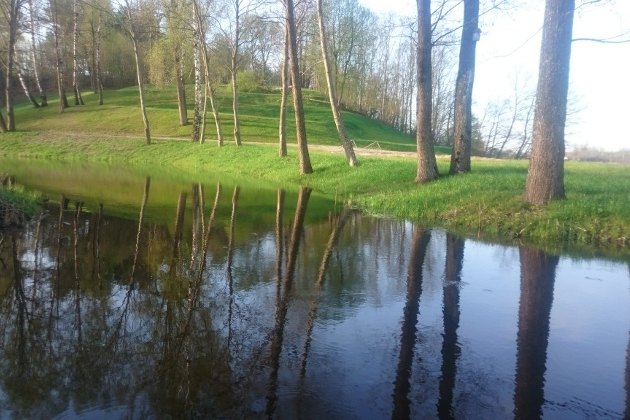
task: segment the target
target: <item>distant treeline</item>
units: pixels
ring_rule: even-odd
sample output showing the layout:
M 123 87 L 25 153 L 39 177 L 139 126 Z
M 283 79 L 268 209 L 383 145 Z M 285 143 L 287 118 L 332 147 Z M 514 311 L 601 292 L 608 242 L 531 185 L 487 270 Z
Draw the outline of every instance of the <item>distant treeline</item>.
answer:
M 587 146 L 579 146 L 572 151 L 566 153 L 566 157 L 570 160 L 590 162 L 603 162 L 607 163 L 630 164 L 630 149 L 624 149 L 612 152 L 594 148 L 590 148 Z

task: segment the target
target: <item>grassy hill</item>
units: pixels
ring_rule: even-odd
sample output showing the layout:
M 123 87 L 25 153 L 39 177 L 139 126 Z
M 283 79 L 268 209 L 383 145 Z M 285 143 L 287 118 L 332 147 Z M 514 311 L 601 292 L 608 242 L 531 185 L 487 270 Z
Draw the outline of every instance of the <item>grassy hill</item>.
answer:
M 279 92 L 245 93 L 241 96 L 242 136 L 244 141 L 261 143 L 238 148 L 230 142 L 223 148 L 189 142 L 191 126 L 179 127 L 174 89 L 149 88 L 147 96 L 152 133 L 156 138 L 151 146 L 145 146 L 136 88 L 106 92 L 105 105 L 98 107 L 95 95 L 85 94 L 86 106 L 73 106 L 60 115 L 54 101 L 48 108 L 34 109 L 23 103 L 16 110 L 17 132 L 3 134 L 0 144 L 0 157 L 9 158 L 21 157 L 79 161 L 103 162 L 147 168 L 176 168 L 197 177 L 201 174 L 218 174 L 222 180 L 255 180 L 271 188 L 304 185 L 339 202 L 348 200 L 366 212 L 403 217 L 428 226 L 440 226 L 461 234 L 539 246 L 551 251 L 566 250 L 628 257 L 630 250 L 630 166 L 569 162 L 565 163 L 565 184 L 567 199 L 540 206 L 524 203 L 522 197 L 527 171 L 527 161 L 473 159 L 473 171 L 464 175 L 452 176 L 448 174 L 449 156 L 437 157 L 440 180 L 420 185 L 415 183 L 416 161 L 413 155 L 389 157 L 361 156 L 359 168 L 349 168 L 342 154 L 316 150 L 311 151 L 314 174 L 299 176 L 297 152 L 290 149 L 288 157 L 279 159 L 276 151 Z M 349 133 L 359 147 L 377 147 L 398 150 L 415 150 L 415 140 L 381 123 L 347 111 L 345 117 Z M 308 90 L 305 94 L 306 115 L 309 144 L 339 145 L 327 98 Z M 231 138 L 231 98 L 226 88 L 218 90 L 226 140 Z M 213 125 L 208 123 L 208 139 L 213 139 Z M 293 129 L 288 138 L 295 141 Z M 437 153 L 449 152 L 438 148 Z
M 142 136 L 143 129 L 136 86 L 122 89 L 106 91 L 104 95 L 104 105 L 98 106 L 98 97 L 90 92 L 83 93 L 85 106 L 70 106 L 62 115 L 58 111 L 58 99 L 52 95 L 48 107 L 35 109 L 28 102 L 16 106 L 16 123 L 18 130 L 43 132 L 47 131 Z M 281 96 L 279 90 L 271 90 L 266 92 L 240 93 L 241 130 L 243 141 L 273 143 L 278 142 L 278 121 Z M 359 148 L 379 148 L 401 151 L 415 151 L 415 139 L 381 122 L 356 113 L 345 111 L 344 116 L 347 131 Z M 150 87 L 146 91 L 147 111 L 153 136 L 189 139 L 192 125 L 179 126 L 176 90 L 172 87 Z M 338 145 L 339 141 L 327 98 L 315 91 L 303 90 L 309 144 Z M 217 101 L 226 142 L 230 140 L 233 130 L 232 97 L 227 87 L 222 86 L 217 89 Z M 289 142 L 295 142 L 295 132 L 293 108 L 289 105 L 287 119 Z M 211 112 L 208 112 L 207 141 L 217 139 Z M 450 153 L 450 149 L 441 147 L 435 153 L 444 154 Z M 189 103 L 189 121 L 192 117 L 192 109 Z M 192 92 L 188 92 L 188 98 L 192 98 Z

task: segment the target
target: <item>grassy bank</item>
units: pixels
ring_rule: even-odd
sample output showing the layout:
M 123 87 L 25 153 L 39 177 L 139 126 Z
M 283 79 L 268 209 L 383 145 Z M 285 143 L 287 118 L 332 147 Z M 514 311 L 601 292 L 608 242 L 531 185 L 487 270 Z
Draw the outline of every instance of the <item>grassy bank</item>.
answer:
M 30 217 L 34 215 L 39 209 L 38 203 L 39 199 L 34 193 L 24 191 L 20 186 L 10 189 L 3 188 L 0 184 L 0 230 L 6 228 L 13 226 L 20 226 Z M 2 175 L 0 172 L 0 179 Z
M 155 143 L 147 147 L 142 140 L 142 128 L 136 88 L 105 92 L 105 105 L 99 106 L 95 94 L 84 94 L 85 106 L 72 106 L 60 115 L 53 96 L 47 108 L 32 109 L 27 103 L 16 107 L 17 132 L 0 135 L 0 156 L 127 163 L 138 167 L 164 165 L 178 168 L 193 174 L 213 172 L 230 179 L 259 179 L 272 186 L 306 185 L 340 200 L 350 200 L 366 212 L 404 217 L 427 225 L 444 227 L 464 234 L 499 240 L 516 240 L 552 249 L 566 248 L 630 256 L 630 166 L 567 162 L 565 179 L 567 199 L 547 206 L 534 206 L 523 203 L 521 199 L 526 177 L 526 162 L 474 159 L 472 173 L 454 177 L 448 176 L 448 159 L 437 159 L 442 179 L 425 185 L 413 184 L 416 166 L 414 157 L 359 157 L 359 168 L 347 168 L 342 154 L 311 150 L 315 174 L 299 176 L 296 149 L 289 147 L 289 157 L 280 160 L 276 154 L 278 110 L 281 96 L 277 91 L 241 94 L 242 137 L 248 144 L 238 149 L 229 142 L 232 130 L 231 95 L 224 87 L 217 91 L 223 126 L 228 144 L 220 149 L 215 146 L 212 121 L 208 125 L 208 143 L 201 145 L 188 142 L 191 126 L 179 127 L 175 89 L 148 87 L 147 92 L 148 112 Z M 415 150 L 415 140 L 382 123 L 351 112 L 343 112 L 348 131 L 359 149 Z M 305 112 L 308 137 L 310 145 L 338 145 L 338 138 L 326 98 L 317 92 L 305 91 Z M 295 139 L 293 124 L 288 124 L 289 139 Z M 436 153 L 450 153 L 448 148 L 437 148 Z
M 54 136 L 46 133 L 23 132 L 3 135 L 0 150 L 0 155 L 59 159 L 129 163 L 137 166 L 150 165 L 174 166 L 193 174 L 204 171 L 224 174 L 230 178 L 263 179 L 271 186 L 305 185 L 341 200 L 349 200 L 366 212 L 407 218 L 423 224 L 448 228 L 463 234 L 504 241 L 516 240 L 544 247 L 552 251 L 566 250 L 623 256 L 630 256 L 630 166 L 570 162 L 566 164 L 566 180 L 567 199 L 545 206 L 532 206 L 521 201 L 527 167 L 527 162 L 474 159 L 472 173 L 461 176 L 448 176 L 448 159 L 438 159 L 442 179 L 425 185 L 413 183 L 416 167 L 415 159 L 408 157 L 360 157 L 360 167 L 347 168 L 342 154 L 319 151 L 311 151 L 315 174 L 299 176 L 297 151 L 291 147 L 287 158 L 277 158 L 275 145 L 249 144 L 239 148 L 229 144 L 219 149 L 213 144 L 198 145 L 186 141 L 161 139 L 150 145 L 144 145 L 141 139 L 91 135 Z

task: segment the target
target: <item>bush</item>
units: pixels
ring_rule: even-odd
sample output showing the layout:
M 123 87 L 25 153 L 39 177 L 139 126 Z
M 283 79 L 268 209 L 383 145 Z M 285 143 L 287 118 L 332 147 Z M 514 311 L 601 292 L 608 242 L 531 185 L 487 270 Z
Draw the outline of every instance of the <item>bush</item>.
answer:
M 237 80 L 238 84 L 239 92 L 256 92 L 260 90 L 261 86 L 258 82 L 255 75 L 253 71 L 249 70 L 244 71 L 237 72 Z M 231 80 L 227 87 L 228 91 L 231 92 L 233 88 Z

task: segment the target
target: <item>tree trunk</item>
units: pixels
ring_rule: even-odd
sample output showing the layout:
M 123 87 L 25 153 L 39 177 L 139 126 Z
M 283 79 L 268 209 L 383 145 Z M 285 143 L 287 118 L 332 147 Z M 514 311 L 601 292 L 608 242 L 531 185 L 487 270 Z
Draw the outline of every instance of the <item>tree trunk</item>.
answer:
M 326 34 L 324 24 L 322 0 L 317 0 L 318 17 L 318 21 L 320 33 L 320 41 L 328 88 L 329 98 L 334 120 L 340 139 L 341 144 L 344 150 L 349 166 L 354 167 L 358 165 L 352 143 L 348 136 L 343 122 L 343 118 L 338 105 L 335 84 L 333 80 L 327 48 Z
M 417 63 L 417 118 L 417 171 L 415 182 L 422 183 L 435 179 L 439 177 L 435 155 L 431 127 L 432 105 L 432 75 L 431 52 L 432 45 L 431 38 L 431 17 L 430 0 L 416 0 L 418 20 Z
M 178 105 L 179 117 L 181 126 L 186 126 L 188 123 L 186 102 L 184 77 L 183 62 L 180 51 L 176 51 L 176 56 L 177 76 L 177 85 Z
M 143 120 L 145 137 L 146 144 L 151 144 L 151 139 L 149 122 L 146 110 L 141 68 L 140 57 L 136 35 L 132 20 L 130 4 L 126 1 L 129 23 L 128 31 L 132 41 L 136 66 L 137 78 L 141 111 Z
M 206 85 L 209 92 L 210 101 L 217 132 L 218 144 L 219 147 L 223 146 L 224 141 L 219 113 L 216 104 L 214 88 L 210 80 L 210 74 L 209 67 L 210 63 L 205 41 L 205 29 L 199 12 L 199 8 L 196 0 L 193 0 L 194 15 L 201 37 L 201 52 L 204 65 L 204 74 L 206 81 Z
M 231 73 L 233 93 L 233 98 L 234 140 L 236 145 L 241 146 L 240 124 L 239 105 L 239 98 L 237 74 L 238 72 L 238 60 L 240 37 L 240 9 L 239 11 L 240 1 L 236 1 L 235 4 L 236 8 L 235 19 L 235 28 L 231 59 Z
M 64 68 L 63 57 L 59 40 L 59 21 L 56 0 L 50 0 L 51 16 L 53 20 L 52 24 L 54 41 L 55 47 L 56 69 L 59 103 L 59 112 L 63 114 L 65 108 L 69 107 L 65 91 L 64 72 Z
M 220 117 L 218 109 L 216 105 L 215 90 L 208 80 L 207 82 L 209 87 L 210 96 L 210 102 L 212 110 L 216 128 L 217 134 L 217 142 L 219 147 L 223 147 L 224 141 Z
M 206 132 L 207 116 L 208 93 L 209 89 L 208 88 L 208 83 L 204 83 L 204 89 L 203 104 L 201 124 L 199 143 L 201 144 L 205 143 Z
M 98 91 L 99 100 L 98 104 L 103 106 L 103 91 L 101 71 L 101 38 L 102 16 L 99 12 L 99 20 L 97 29 L 96 34 L 96 54 L 95 52 L 96 59 L 95 63 L 96 83 Z
M 12 91 L 11 91 L 13 67 L 15 52 L 15 46 L 17 38 L 17 33 L 19 22 L 19 12 L 20 4 L 18 0 L 9 0 L 8 3 L 9 11 L 8 22 L 9 26 L 8 31 L 8 46 L 5 79 L 5 104 L 7 117 L 6 126 L 8 131 L 15 131 L 15 124 L 13 102 Z
M 97 83 L 96 68 L 96 59 L 97 31 L 94 27 L 94 22 L 90 19 L 91 42 L 92 41 L 91 57 L 90 80 L 90 85 L 93 95 L 98 93 Z
M 4 133 L 8 131 L 6 124 L 1 112 L 0 113 L 0 132 Z
M 290 72 L 291 72 L 293 99 L 296 123 L 297 141 L 299 154 L 300 174 L 309 174 L 313 172 L 310 160 L 307 141 L 302 95 L 300 83 L 300 73 L 297 50 L 297 45 L 296 26 L 294 12 L 294 4 L 293 0 L 286 0 L 286 18 L 289 29 Z
M 78 0 L 74 0 L 73 3 L 73 89 L 74 93 L 75 105 L 84 105 L 84 103 L 80 92 L 79 83 L 78 55 Z
M 41 85 L 39 74 L 36 49 L 35 31 L 35 27 L 33 15 L 33 0 L 28 0 L 29 6 L 29 27 L 31 46 L 31 57 L 33 68 L 34 76 L 40 97 L 41 105 L 43 107 L 47 106 L 47 97 Z
M 194 74 L 194 103 L 193 120 L 191 138 L 193 142 L 201 142 L 201 128 L 202 94 L 201 90 L 202 84 L 201 59 L 201 44 L 203 40 L 201 36 L 198 19 L 193 18 L 193 52 Z M 193 4 L 193 14 L 195 18 L 197 14 L 196 6 Z
M 289 80 L 289 41 L 288 26 L 285 21 L 284 33 L 283 54 L 283 60 L 281 72 L 282 91 L 279 122 L 279 156 L 283 157 L 287 156 L 287 144 L 286 121 L 286 111 L 288 98 Z
M 573 19 L 575 4 L 575 0 L 547 0 L 544 21 L 535 112 L 534 117 L 531 155 L 524 195 L 524 201 L 534 204 L 545 204 L 553 200 L 563 199 L 565 195 L 564 184 L 564 156 L 565 152 L 564 129 L 565 129 Z
M 471 168 L 472 120 L 472 95 L 474 79 L 475 65 L 476 41 L 474 37 L 475 31 L 478 31 L 479 7 L 479 0 L 464 0 L 464 21 L 462 31 L 460 47 L 459 64 L 455 93 L 454 136 L 450 167 L 450 173 L 453 174 L 469 172 Z
M 39 108 L 40 106 L 31 93 L 25 81 L 20 67 L 18 63 L 16 61 L 15 65 L 18 78 L 26 97 L 33 106 L 35 108 Z

